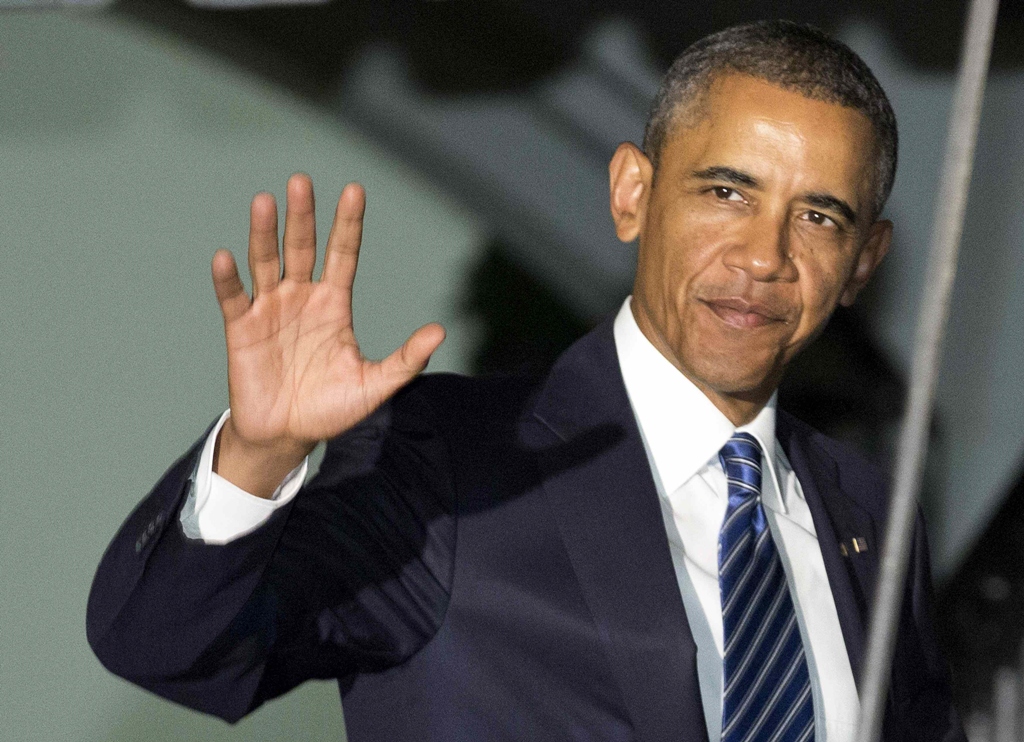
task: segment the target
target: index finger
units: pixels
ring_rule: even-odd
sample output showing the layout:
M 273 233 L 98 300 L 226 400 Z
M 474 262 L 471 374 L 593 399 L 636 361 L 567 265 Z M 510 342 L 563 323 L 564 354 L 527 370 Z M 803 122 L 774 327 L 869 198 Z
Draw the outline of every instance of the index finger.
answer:
M 357 183 L 350 183 L 343 190 L 339 198 L 326 249 L 324 267 L 321 280 L 332 284 L 350 292 L 357 266 L 362 234 L 363 218 L 365 210 L 365 190 Z

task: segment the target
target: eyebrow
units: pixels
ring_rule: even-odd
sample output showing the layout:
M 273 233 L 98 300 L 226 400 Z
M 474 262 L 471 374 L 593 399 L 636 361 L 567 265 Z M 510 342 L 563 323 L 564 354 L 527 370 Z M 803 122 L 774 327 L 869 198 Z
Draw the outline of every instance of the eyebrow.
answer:
M 725 166 L 711 166 L 702 170 L 698 170 L 691 173 L 692 177 L 702 180 L 709 180 L 721 181 L 754 188 L 760 187 L 760 181 L 750 174 Z
M 836 211 L 844 217 L 851 225 L 857 223 L 857 214 L 849 204 L 845 201 L 829 194 L 815 193 L 804 195 L 804 200 L 812 206 L 822 209 L 828 209 Z

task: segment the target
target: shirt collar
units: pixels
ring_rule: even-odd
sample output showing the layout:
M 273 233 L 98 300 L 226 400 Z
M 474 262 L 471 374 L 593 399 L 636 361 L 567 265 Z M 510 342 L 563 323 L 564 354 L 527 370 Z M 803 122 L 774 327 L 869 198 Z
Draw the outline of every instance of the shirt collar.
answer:
M 717 464 L 719 450 L 737 430 L 750 433 L 758 440 L 777 492 L 782 493 L 775 460 L 776 394 L 772 397 L 752 422 L 738 428 L 685 376 L 657 350 L 641 331 L 634 318 L 627 297 L 614 322 L 614 336 L 619 363 L 629 399 L 664 492 L 669 495 L 706 466 Z M 779 507 L 785 512 L 784 497 L 779 497 Z

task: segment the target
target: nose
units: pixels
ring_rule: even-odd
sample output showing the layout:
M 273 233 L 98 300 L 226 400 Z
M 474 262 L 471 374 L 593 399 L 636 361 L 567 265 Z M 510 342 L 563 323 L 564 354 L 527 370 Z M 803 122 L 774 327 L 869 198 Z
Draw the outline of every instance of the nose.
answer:
M 728 267 L 745 272 L 751 279 L 759 282 L 794 281 L 797 277 L 797 270 L 791 256 L 791 238 L 788 220 L 785 216 L 763 213 L 751 218 L 735 236 L 735 240 L 724 253 L 724 262 Z

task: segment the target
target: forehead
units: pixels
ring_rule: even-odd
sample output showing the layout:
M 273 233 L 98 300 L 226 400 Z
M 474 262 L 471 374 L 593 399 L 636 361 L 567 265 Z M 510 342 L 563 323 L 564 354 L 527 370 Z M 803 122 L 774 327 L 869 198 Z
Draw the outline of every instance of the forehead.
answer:
M 806 97 L 802 93 L 784 89 L 766 81 L 733 73 L 715 79 L 705 94 L 691 104 L 697 110 L 681 111 L 659 158 L 660 163 L 695 170 L 713 166 L 726 166 L 741 170 L 761 179 L 786 182 L 815 190 L 843 191 L 843 197 L 859 200 L 870 198 L 877 152 L 876 140 L 870 119 L 855 109 Z

